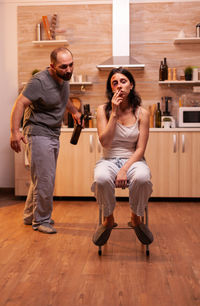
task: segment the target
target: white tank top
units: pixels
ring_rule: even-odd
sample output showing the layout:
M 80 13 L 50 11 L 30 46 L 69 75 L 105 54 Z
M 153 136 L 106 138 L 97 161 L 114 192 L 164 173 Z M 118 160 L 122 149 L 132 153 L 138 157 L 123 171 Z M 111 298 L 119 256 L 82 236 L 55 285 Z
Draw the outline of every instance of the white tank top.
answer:
M 136 148 L 138 138 L 139 134 L 139 129 L 138 124 L 140 108 L 139 108 L 137 113 L 136 116 L 136 120 L 135 124 L 129 127 L 123 125 L 118 122 L 117 121 L 115 132 L 111 146 L 108 148 L 103 148 L 103 158 L 130 158 L 130 157 L 134 152 Z

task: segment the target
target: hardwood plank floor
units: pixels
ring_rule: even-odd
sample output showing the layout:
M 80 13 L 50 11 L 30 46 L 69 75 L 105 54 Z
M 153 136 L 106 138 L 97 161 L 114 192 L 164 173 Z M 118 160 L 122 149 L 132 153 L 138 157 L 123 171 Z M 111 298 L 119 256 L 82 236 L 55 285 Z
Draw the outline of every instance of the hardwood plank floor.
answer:
M 11 196 L 0 198 L 0 306 L 45 306 L 49 305 L 58 306 L 148 306 L 193 306 L 200 305 L 200 227 L 199 223 L 200 209 L 200 204 L 193 202 L 189 203 L 149 202 L 149 211 L 150 227 L 154 235 L 155 240 L 150 247 L 150 257 L 146 257 L 145 250 L 135 236 L 133 230 L 113 230 L 107 245 L 103 249 L 102 257 L 98 257 L 98 248 L 92 243 L 91 238 L 98 222 L 98 210 L 96 202 L 72 201 L 55 201 L 53 215 L 58 233 L 54 235 L 46 235 L 32 230 L 31 226 L 24 226 L 22 219 L 24 201 L 18 200 Z M 115 212 L 115 219 L 121 227 L 125 226 L 130 217 L 130 210 L 127 202 L 118 202 Z

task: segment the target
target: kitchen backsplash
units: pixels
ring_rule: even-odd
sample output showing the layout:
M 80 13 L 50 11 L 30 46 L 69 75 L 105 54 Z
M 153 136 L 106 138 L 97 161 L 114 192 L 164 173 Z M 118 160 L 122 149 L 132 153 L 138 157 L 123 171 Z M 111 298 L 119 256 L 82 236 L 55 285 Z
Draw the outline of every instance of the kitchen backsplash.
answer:
M 76 97 L 80 98 L 83 104 L 90 104 L 91 110 L 96 109 L 98 105 L 106 102 L 105 90 L 108 71 L 99 71 L 96 67 L 97 64 L 102 62 L 112 55 L 112 4 L 89 4 L 87 5 L 79 4 L 71 5 L 27 6 L 18 6 L 18 49 L 19 87 L 21 87 L 21 83 L 29 80 L 34 69 L 43 69 L 49 65 L 49 55 L 54 47 L 50 45 L 37 46 L 32 43 L 35 39 L 35 28 L 43 15 L 53 15 L 56 11 L 58 20 L 59 27 L 64 28 L 69 45 L 69 49 L 74 53 L 75 75 L 87 75 L 91 85 L 87 85 L 83 87 L 75 85 L 71 85 L 71 97 Z M 136 89 L 141 96 L 144 106 L 148 108 L 150 104 L 159 102 L 163 96 L 168 96 L 172 97 L 172 113 L 175 114 L 179 99 L 183 95 L 189 96 L 192 91 L 192 86 L 181 85 L 175 86 L 159 85 L 159 72 L 160 60 L 166 57 L 169 67 L 176 67 L 177 71 L 183 69 L 189 65 L 200 67 L 200 44 L 194 44 L 180 45 L 174 44 L 174 40 L 182 29 L 186 37 L 192 37 L 196 36 L 196 24 L 199 23 L 199 12 L 196 8 L 196 2 L 178 2 L 134 3 L 130 3 L 130 53 L 138 62 L 146 64 L 144 70 L 133 70 L 132 72 L 136 81 Z

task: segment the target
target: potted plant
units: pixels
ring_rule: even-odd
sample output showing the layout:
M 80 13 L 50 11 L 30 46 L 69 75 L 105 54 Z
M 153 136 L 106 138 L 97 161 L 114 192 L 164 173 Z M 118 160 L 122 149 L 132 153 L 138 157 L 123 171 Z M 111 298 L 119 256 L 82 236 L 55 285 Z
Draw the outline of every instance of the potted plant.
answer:
M 190 66 L 189 66 L 185 68 L 184 72 L 185 76 L 185 80 L 191 81 L 192 80 L 193 68 Z

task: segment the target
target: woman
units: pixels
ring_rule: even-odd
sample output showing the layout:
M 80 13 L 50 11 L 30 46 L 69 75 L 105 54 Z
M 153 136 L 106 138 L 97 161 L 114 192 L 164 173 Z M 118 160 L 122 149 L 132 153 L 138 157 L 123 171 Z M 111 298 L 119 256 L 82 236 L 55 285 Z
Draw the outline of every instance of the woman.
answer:
M 141 99 L 135 91 L 135 82 L 132 73 L 121 67 L 112 70 L 108 76 L 107 85 L 107 96 L 108 100 L 107 104 L 99 105 L 97 112 L 97 125 L 99 140 L 103 148 L 103 158 L 96 164 L 92 189 L 95 193 L 98 204 L 103 206 L 104 216 L 104 222 L 98 228 L 93 237 L 93 241 L 95 245 L 103 245 L 107 242 L 113 227 L 117 225 L 114 221 L 113 213 L 115 206 L 115 188 L 129 188 L 129 202 L 131 210 L 131 221 L 127 224 L 134 229 L 139 240 L 144 244 L 150 244 L 153 240 L 153 236 L 149 229 L 142 222 L 141 218 L 148 203 L 148 200 L 152 192 L 152 187 L 150 170 L 145 161 L 144 156 L 149 134 L 149 115 L 147 111 L 141 107 Z

